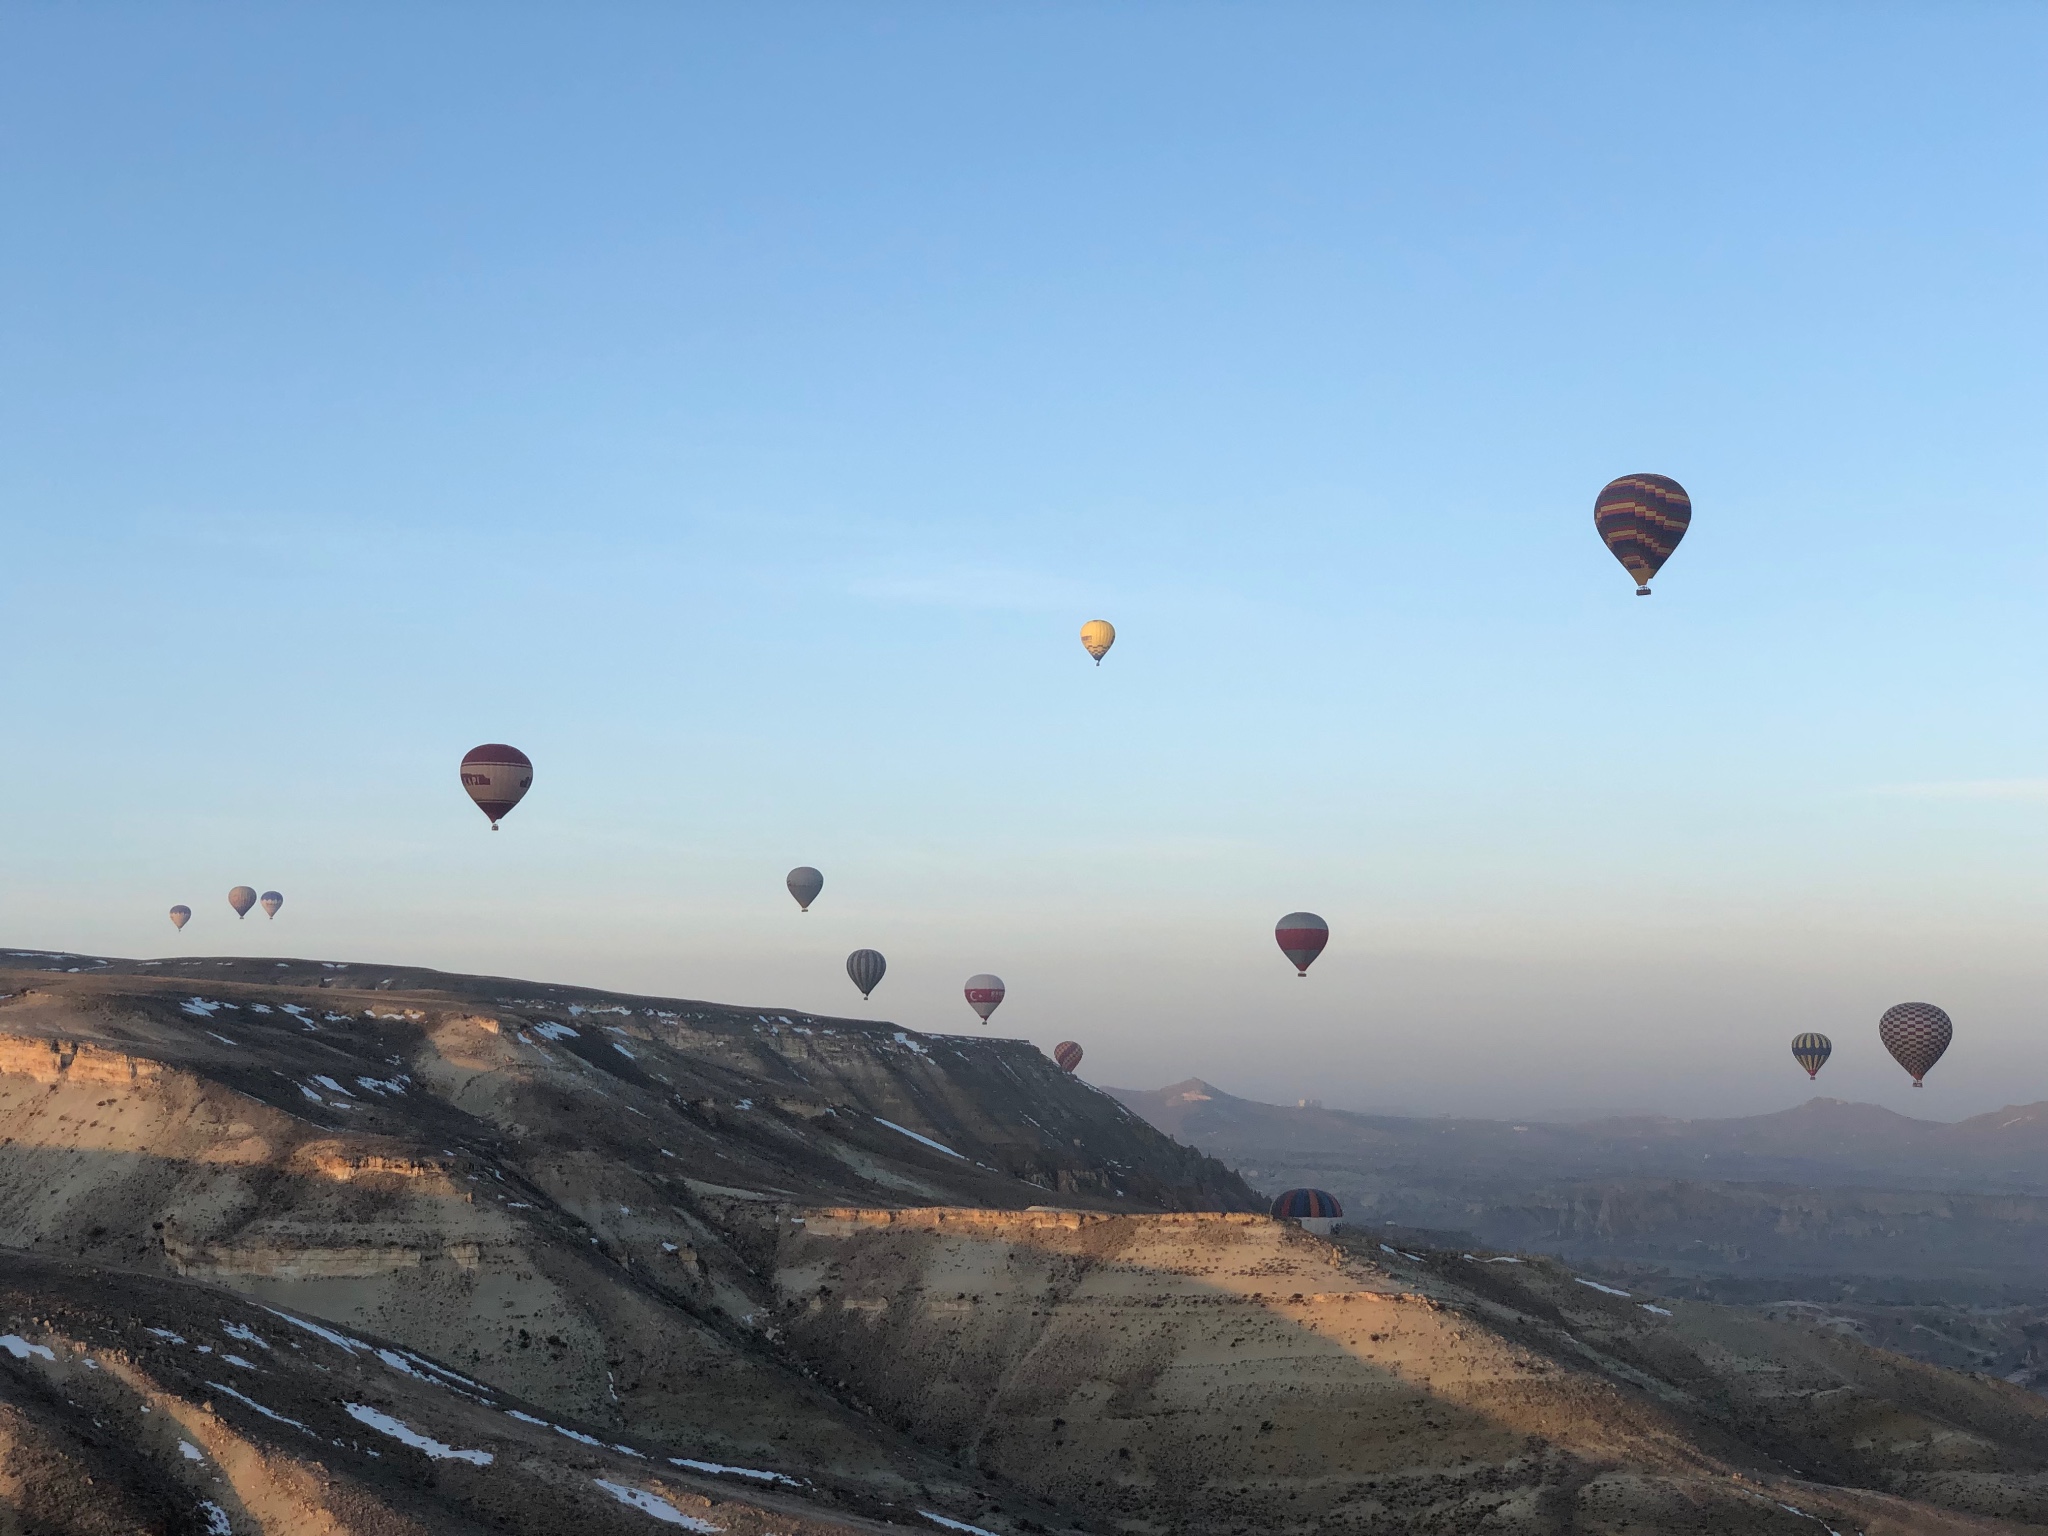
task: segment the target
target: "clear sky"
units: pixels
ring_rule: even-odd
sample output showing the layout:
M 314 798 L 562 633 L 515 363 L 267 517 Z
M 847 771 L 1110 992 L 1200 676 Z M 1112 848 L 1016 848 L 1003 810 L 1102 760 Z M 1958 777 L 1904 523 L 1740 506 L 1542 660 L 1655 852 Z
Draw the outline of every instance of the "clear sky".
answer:
M 119 954 L 264 953 L 401 961 L 815 1010 L 862 1011 L 841 962 L 858 945 L 890 957 L 869 1012 L 923 1028 L 975 1030 L 959 985 L 982 969 L 1010 983 L 996 1031 L 1084 1042 L 1093 1080 L 1147 1086 L 1197 1074 L 1252 1096 L 1431 1111 L 1765 1110 L 1807 1095 L 1786 1043 L 1805 1027 L 1837 1041 L 1820 1088 L 1945 1118 L 2048 1096 L 2048 521 L 2042 459 L 2048 408 L 2048 10 L 2034 4 L 1425 5 L 12 6 L 0 11 L 0 934 L 13 943 Z M 1675 475 L 1694 496 L 1693 532 L 1645 601 L 1593 535 L 1595 491 L 1642 469 Z M 1921 1094 L 1877 1048 L 1881 1008 L 1922 997 L 1949 1007 L 1959 1038 Z M 462 751 L 497 739 L 535 758 L 531 796 L 493 836 L 456 782 Z M 1304 983 L 1276 952 L 1273 920 L 1300 907 L 1330 920 L 1332 946 Z M 228 913 L 235 882 L 287 893 L 276 923 Z M 805 861 L 828 881 L 805 917 L 780 882 Z M 1099 671 L 1075 636 L 1095 616 L 1120 630 Z

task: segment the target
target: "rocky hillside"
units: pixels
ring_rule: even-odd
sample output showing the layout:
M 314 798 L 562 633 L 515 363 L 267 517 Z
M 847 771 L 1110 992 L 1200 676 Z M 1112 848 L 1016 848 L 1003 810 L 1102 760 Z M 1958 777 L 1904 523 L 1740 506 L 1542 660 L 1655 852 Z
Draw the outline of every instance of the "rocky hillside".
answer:
M 922 1035 L 884 1024 L 341 963 L 198 960 L 157 963 L 15 953 L 0 995 L 0 1532 L 555 1533 L 568 1530 L 1089 1532 L 1768 1531 L 1942 1531 L 2046 1529 L 2039 1399 L 1868 1348 L 1826 1320 L 1620 1299 L 1542 1264 L 1318 1241 L 1264 1217 L 1249 1186 L 1015 1040 Z

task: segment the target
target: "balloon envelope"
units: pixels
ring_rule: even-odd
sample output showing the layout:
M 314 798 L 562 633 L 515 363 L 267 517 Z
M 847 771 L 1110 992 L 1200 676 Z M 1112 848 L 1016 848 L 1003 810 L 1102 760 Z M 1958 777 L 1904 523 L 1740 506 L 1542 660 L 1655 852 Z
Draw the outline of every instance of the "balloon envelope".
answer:
M 965 998 L 985 1024 L 1005 996 L 1005 986 L 1001 979 L 993 974 L 981 973 L 968 978 L 965 984 Z
M 170 908 L 169 916 L 175 927 L 181 931 L 191 917 L 191 910 L 187 905 L 179 904 Z
M 1061 1069 L 1069 1073 L 1075 1072 L 1083 1057 L 1083 1049 L 1078 1043 L 1071 1041 L 1062 1041 L 1055 1046 L 1052 1053 L 1054 1060 Z
M 786 885 L 791 895 L 798 901 L 801 910 L 807 911 L 809 906 L 820 894 L 824 882 L 821 872 L 814 867 L 802 866 L 791 870 L 786 877 Z
M 524 753 L 509 745 L 494 743 L 477 746 L 463 757 L 460 771 L 463 787 L 496 829 L 499 820 L 519 803 L 531 785 L 534 765 Z
M 1620 477 L 1603 488 L 1596 500 L 1596 529 L 1612 554 L 1638 582 L 1638 595 L 1649 595 L 1649 582 L 1673 552 L 1689 527 L 1691 511 L 1689 496 L 1677 481 L 1662 475 L 1645 473 Z
M 861 949 L 853 952 L 847 957 L 846 967 L 849 976 L 866 1000 L 886 972 L 886 961 L 882 954 L 872 949 Z
M 1809 1072 L 1810 1079 L 1815 1078 L 1819 1069 L 1828 1060 L 1832 1050 L 1831 1042 L 1824 1034 L 1805 1032 L 1796 1036 L 1792 1043 L 1791 1049 L 1797 1063 Z
M 282 894 L 274 890 L 263 893 L 260 899 L 260 903 L 266 912 L 267 916 L 274 920 L 284 901 Z
M 1915 1002 L 1896 1005 L 1885 1012 L 1880 1021 L 1880 1037 L 1887 1050 L 1912 1076 L 1914 1087 L 1922 1086 L 1923 1077 L 1942 1057 L 1952 1040 L 1953 1028 L 1949 1016 L 1936 1005 Z
M 1296 965 L 1300 975 L 1305 976 L 1309 965 L 1318 957 L 1328 942 L 1328 928 L 1326 922 L 1316 914 L 1305 912 L 1294 912 L 1283 917 L 1276 926 L 1276 939 L 1285 956 Z
M 228 901 L 239 917 L 245 917 L 257 902 L 257 893 L 253 888 L 245 885 L 238 885 L 229 892 Z
M 1099 666 L 1101 660 L 1114 643 L 1115 629 L 1107 620 L 1094 620 L 1082 625 L 1080 636 L 1084 647 Z
M 1327 1219 L 1343 1218 L 1344 1213 L 1340 1202 L 1327 1191 L 1311 1188 L 1297 1188 L 1288 1190 L 1275 1197 L 1271 1205 L 1271 1214 L 1277 1218 L 1288 1219 L 1316 1218 Z

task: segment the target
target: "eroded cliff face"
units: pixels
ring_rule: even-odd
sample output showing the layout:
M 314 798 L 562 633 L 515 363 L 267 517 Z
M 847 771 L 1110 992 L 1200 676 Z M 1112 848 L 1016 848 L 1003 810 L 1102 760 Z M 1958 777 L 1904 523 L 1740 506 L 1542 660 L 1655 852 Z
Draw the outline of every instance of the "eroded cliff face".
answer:
M 1366 1257 L 1377 1244 L 1341 1248 L 1258 1216 L 815 1209 L 786 1230 L 779 1259 L 780 1323 L 793 1347 L 914 1436 L 1046 1499 L 1097 1510 L 1125 1531 L 1793 1531 L 1787 1504 L 1868 1532 L 1979 1529 L 1971 1516 L 2048 1517 L 2048 1407 L 1998 1384 L 1974 1382 L 1707 1308 L 1649 1308 L 1546 1265 L 1457 1255 Z M 1797 1474 L 1824 1466 L 1883 1495 L 1818 1485 Z

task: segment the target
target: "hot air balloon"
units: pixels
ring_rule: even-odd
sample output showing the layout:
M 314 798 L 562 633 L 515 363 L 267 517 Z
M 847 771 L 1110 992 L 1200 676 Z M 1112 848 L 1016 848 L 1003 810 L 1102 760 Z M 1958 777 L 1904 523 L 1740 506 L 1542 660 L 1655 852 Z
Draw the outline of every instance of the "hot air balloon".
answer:
M 1276 926 L 1276 939 L 1287 959 L 1296 965 L 1301 976 L 1306 977 L 1308 967 L 1323 950 L 1328 941 L 1328 926 L 1320 916 L 1307 912 L 1294 912 L 1283 917 Z
M 791 870 L 786 877 L 786 884 L 790 893 L 799 903 L 801 911 L 807 912 L 809 906 L 820 894 L 823 884 L 823 876 L 819 870 L 808 866 L 802 866 Z
M 192 915 L 189 906 L 179 904 L 171 907 L 169 911 L 169 916 L 176 929 L 182 930 Z
M 281 893 L 273 890 L 263 893 L 260 899 L 260 903 L 266 912 L 267 916 L 273 920 L 283 903 L 284 899 Z
M 1796 1036 L 1791 1047 L 1792 1053 L 1799 1065 L 1808 1071 L 1810 1079 L 1816 1078 L 1818 1071 L 1830 1057 L 1832 1048 L 1830 1040 L 1824 1035 L 1812 1032 L 1805 1032 Z
M 490 820 L 492 829 L 497 830 L 499 820 L 519 803 L 531 785 L 533 773 L 532 761 L 522 752 L 511 746 L 493 743 L 478 746 L 463 756 L 460 773 L 463 786 L 472 799 Z
M 1084 647 L 1099 667 L 1102 658 L 1113 645 L 1115 638 L 1115 628 L 1107 621 L 1098 619 L 1086 623 L 1081 627 L 1080 636 Z
M 228 893 L 228 901 L 239 917 L 246 917 L 247 912 L 252 909 L 258 899 L 256 891 L 251 887 L 239 884 Z
M 1611 481 L 1596 499 L 1596 529 L 1615 557 L 1638 583 L 1636 595 L 1650 595 L 1649 583 L 1676 548 L 1688 528 L 1691 512 L 1690 498 L 1678 481 L 1659 474 L 1634 474 Z
M 1055 1046 L 1052 1053 L 1053 1059 L 1060 1068 L 1070 1074 L 1075 1072 L 1083 1057 L 1083 1049 L 1078 1043 L 1071 1041 L 1062 1041 Z
M 969 977 L 965 984 L 965 999 L 985 1024 L 1005 996 L 1005 985 L 999 977 L 985 972 Z
M 883 977 L 886 970 L 886 960 L 882 954 L 872 949 L 858 949 L 847 957 L 846 968 L 849 976 L 866 1000 Z
M 1274 1199 L 1271 1206 L 1271 1213 L 1275 1218 L 1294 1221 L 1306 1231 L 1326 1236 L 1333 1232 L 1343 1216 L 1341 1204 L 1326 1191 L 1308 1188 L 1299 1188 L 1286 1191 Z
M 1942 1057 L 1952 1040 L 1953 1028 L 1949 1016 L 1939 1007 L 1926 1003 L 1910 1002 L 1892 1006 L 1882 1015 L 1879 1026 L 1880 1038 L 1886 1049 L 1913 1078 L 1913 1087 L 1923 1086 L 1923 1078 Z

